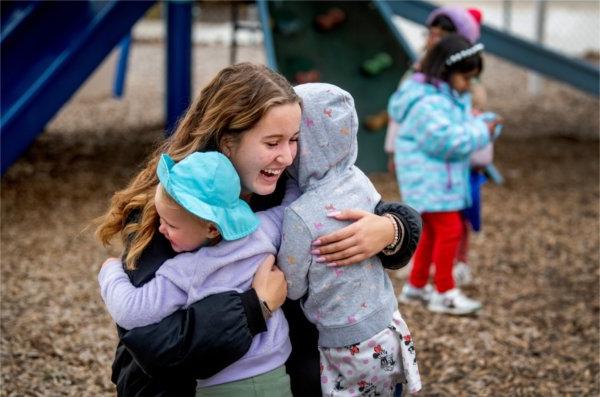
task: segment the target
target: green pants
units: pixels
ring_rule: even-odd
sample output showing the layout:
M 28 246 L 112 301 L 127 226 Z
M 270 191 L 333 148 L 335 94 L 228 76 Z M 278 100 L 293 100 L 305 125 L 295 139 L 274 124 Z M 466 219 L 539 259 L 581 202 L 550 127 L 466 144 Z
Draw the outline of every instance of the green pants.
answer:
M 196 392 L 196 397 L 292 397 L 290 379 L 285 370 L 284 365 L 269 372 L 254 377 L 199 389 Z

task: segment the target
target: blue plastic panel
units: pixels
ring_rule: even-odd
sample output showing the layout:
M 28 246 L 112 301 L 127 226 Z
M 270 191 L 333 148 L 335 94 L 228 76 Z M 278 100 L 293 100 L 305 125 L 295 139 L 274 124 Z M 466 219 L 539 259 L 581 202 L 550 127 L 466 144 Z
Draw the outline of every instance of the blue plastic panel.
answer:
M 45 1 L 30 3 L 35 6 L 22 12 L 20 17 L 15 16 L 18 11 L 3 2 L 2 11 L 8 10 L 11 15 L 7 16 L 8 23 L 2 26 L 2 44 L 0 51 L 2 96 L 0 129 L 1 147 L 1 173 L 5 171 L 31 143 L 47 123 L 125 35 L 129 32 L 132 26 L 150 7 L 155 1 Z

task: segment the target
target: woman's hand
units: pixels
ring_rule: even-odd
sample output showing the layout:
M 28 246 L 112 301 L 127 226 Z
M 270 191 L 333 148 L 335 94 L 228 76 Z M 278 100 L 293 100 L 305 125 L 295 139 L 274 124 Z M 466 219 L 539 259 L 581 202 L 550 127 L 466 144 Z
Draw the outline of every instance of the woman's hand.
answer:
M 345 210 L 340 212 L 329 213 L 329 216 L 339 220 L 355 221 L 352 224 L 336 231 L 320 237 L 313 242 L 312 255 L 320 255 L 317 261 L 326 263 L 330 266 L 341 266 L 354 264 L 377 254 L 387 246 L 393 243 L 394 237 L 394 226 L 391 219 L 360 210 Z
M 287 295 L 287 283 L 283 273 L 275 264 L 275 258 L 273 255 L 269 255 L 265 261 L 259 266 L 254 276 L 252 286 L 255 290 L 259 299 L 264 300 L 272 312 L 278 309 L 284 302 Z

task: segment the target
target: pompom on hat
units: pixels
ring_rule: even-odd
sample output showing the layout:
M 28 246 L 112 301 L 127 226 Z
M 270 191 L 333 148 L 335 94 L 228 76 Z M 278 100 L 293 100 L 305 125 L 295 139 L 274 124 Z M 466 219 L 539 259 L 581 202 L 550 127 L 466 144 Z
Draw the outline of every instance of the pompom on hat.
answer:
M 478 24 L 479 25 L 481 25 L 482 21 L 482 11 L 476 8 L 470 8 L 466 10 L 471 14 Z
M 247 236 L 256 230 L 259 225 L 259 220 L 247 203 L 240 198 L 241 187 L 239 176 L 229 159 L 219 152 L 195 152 L 177 163 L 168 154 L 162 154 L 157 167 L 157 175 L 163 187 L 170 197 L 187 211 L 200 218 L 214 223 L 222 236 L 226 240 L 234 240 Z
M 456 6 L 443 6 L 436 9 L 430 13 L 426 21 L 426 25 L 429 27 L 436 17 L 443 15 L 450 19 L 456 28 L 456 33 L 463 37 L 472 44 L 476 43 L 480 37 L 480 26 L 482 18 L 482 14 L 480 10 L 473 8 L 468 9 Z

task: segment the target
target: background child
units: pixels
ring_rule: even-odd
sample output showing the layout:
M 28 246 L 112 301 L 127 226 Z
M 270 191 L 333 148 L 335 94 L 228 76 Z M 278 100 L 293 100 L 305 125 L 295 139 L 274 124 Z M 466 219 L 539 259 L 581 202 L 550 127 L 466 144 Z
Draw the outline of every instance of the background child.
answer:
M 414 392 L 421 388 L 414 348 L 409 331 L 398 310 L 391 282 L 376 256 L 352 266 L 342 267 L 326 266 L 317 249 L 311 250 L 311 243 L 321 235 L 340 228 L 340 222 L 332 218 L 338 210 L 354 208 L 372 212 L 380 197 L 368 178 L 356 167 L 358 122 L 353 99 L 348 93 L 335 86 L 327 84 L 305 84 L 295 88 L 304 103 L 298 154 L 292 172 L 303 194 L 285 210 L 282 243 L 278 256 L 278 263 L 288 279 L 288 298 L 302 299 L 302 308 L 308 319 L 316 325 L 319 332 L 319 347 L 321 366 L 321 389 L 323 395 L 391 395 L 397 383 L 407 382 L 409 391 Z M 404 234 L 402 225 L 394 219 L 396 230 Z M 398 247 L 387 247 L 392 250 Z
M 443 38 L 450 34 L 455 33 L 463 37 L 474 45 L 480 39 L 480 28 L 482 17 L 480 10 L 473 8 L 466 9 L 459 6 L 445 6 L 434 9 L 428 16 L 426 21 L 427 31 L 427 36 L 424 49 L 424 54 L 431 49 Z M 399 127 L 398 123 L 390 116 L 386 133 L 384 149 L 388 156 L 388 172 L 395 174 L 394 153 L 395 137 Z M 483 109 L 486 99 L 485 89 L 478 81 L 474 81 L 471 85 L 471 91 L 473 95 L 473 107 L 477 109 Z M 421 58 L 402 77 L 400 83 L 411 77 L 415 71 L 419 71 Z
M 238 175 L 230 161 L 219 152 L 196 152 L 176 164 L 168 155 L 163 155 L 157 167 L 157 174 L 160 181 L 155 193 L 155 207 L 160 219 L 159 231 L 168 239 L 173 249 L 180 254 L 164 263 L 156 273 L 155 278 L 138 288 L 132 285 L 119 260 L 108 260 L 98 275 L 102 296 L 114 321 L 125 329 L 140 327 L 158 322 L 172 313 L 209 295 L 232 290 L 240 292 L 250 289 L 255 271 L 268 255 L 276 254 L 280 241 L 283 206 L 254 214 L 246 202 L 240 199 L 240 183 Z M 266 302 L 262 301 L 264 315 L 267 322 L 267 331 L 256 336 L 247 354 L 236 362 L 210 378 L 198 381 L 198 386 L 212 392 L 220 391 L 227 395 L 238 396 L 256 395 L 291 396 L 289 379 L 283 366 L 292 349 L 288 336 L 288 325 L 281 309 L 271 313 Z M 297 197 L 297 188 L 290 183 L 282 206 Z M 215 244 L 221 236 L 226 241 Z
M 469 157 L 472 152 L 485 146 L 495 137 L 495 129 L 500 120 L 490 113 L 474 116 L 471 111 L 470 82 L 482 72 L 483 62 L 480 52 L 484 49 L 481 44 L 474 45 L 457 34 L 451 34 L 441 40 L 425 57 L 421 66 L 421 71 L 402 84 L 400 88 L 390 99 L 388 112 L 400 126 L 395 143 L 395 160 L 398 180 L 403 199 L 423 214 L 424 231 L 416 252 L 409 279 L 401 291 L 399 299 L 404 302 L 415 300 L 429 301 L 428 307 L 431 311 L 455 314 L 465 314 L 474 312 L 482 308 L 480 303 L 465 296 L 455 285 L 452 270 L 463 228 L 460 211 L 468 207 L 471 202 L 469 179 Z M 426 288 L 431 263 L 435 264 L 435 289 L 432 293 Z
M 492 163 L 493 154 L 493 143 L 472 154 L 472 166 L 470 178 L 472 197 L 472 206 L 465 210 L 462 217 L 463 231 L 453 270 L 455 281 L 458 286 L 462 286 L 470 284 L 473 278 L 468 259 L 470 230 L 479 231 L 481 221 L 480 188 L 487 180 L 482 168 Z M 429 51 L 443 38 L 450 34 L 455 33 L 461 36 L 474 45 L 479 39 L 482 20 L 482 14 L 480 10 L 475 8 L 466 9 L 459 6 L 446 6 L 437 8 L 428 15 L 426 22 L 428 32 L 424 50 Z M 394 152 L 395 137 L 399 127 L 398 123 L 390 116 L 387 129 L 384 149 L 388 156 L 388 171 L 395 175 Z M 479 114 L 485 110 L 487 101 L 487 94 L 485 89 L 478 78 L 473 78 L 469 88 L 472 98 L 472 108 L 474 113 Z M 419 70 L 420 60 L 413 67 L 406 72 L 402 78 L 401 82 L 411 77 L 414 72 Z

